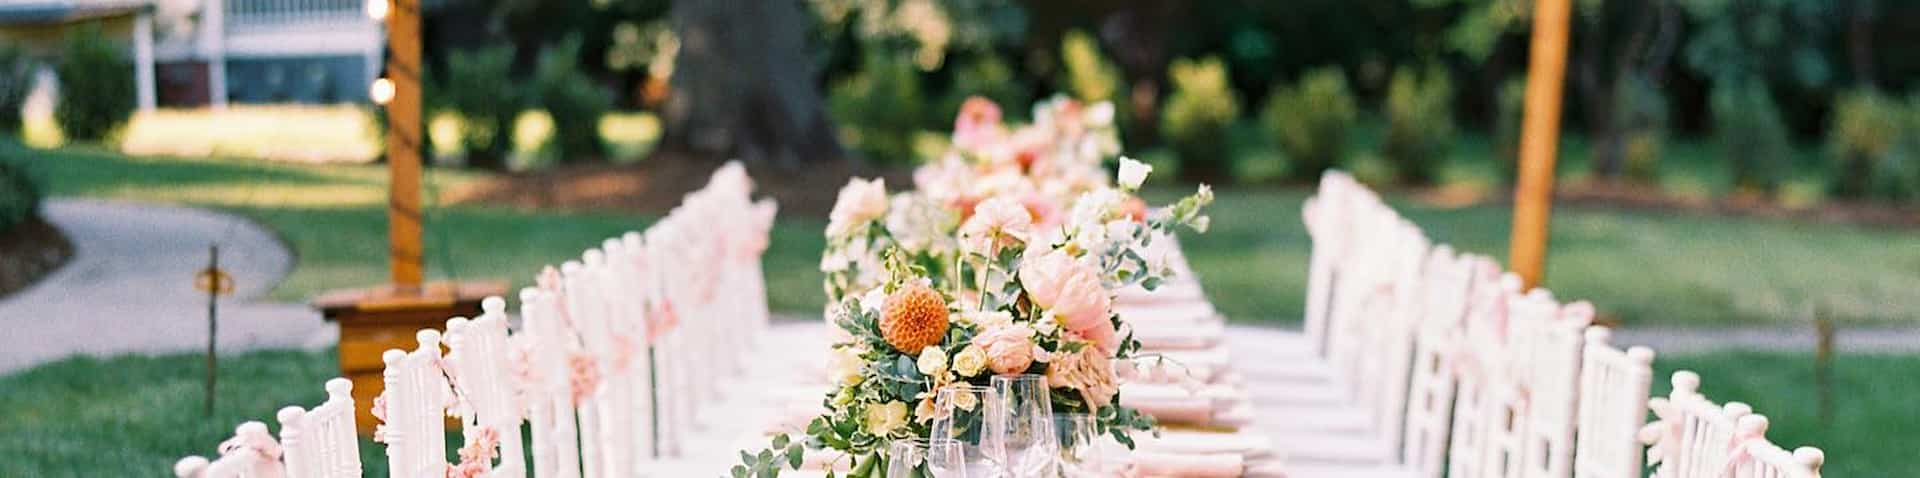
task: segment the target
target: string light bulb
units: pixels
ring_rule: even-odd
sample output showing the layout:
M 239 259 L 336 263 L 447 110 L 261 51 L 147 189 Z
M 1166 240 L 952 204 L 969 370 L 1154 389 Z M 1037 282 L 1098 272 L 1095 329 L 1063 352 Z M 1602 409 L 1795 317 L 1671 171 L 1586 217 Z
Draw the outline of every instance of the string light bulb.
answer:
M 396 92 L 394 83 L 389 79 L 385 77 L 380 77 L 373 81 L 369 89 L 369 96 L 374 103 L 383 106 L 387 105 L 394 97 Z
M 376 21 L 384 21 L 390 12 L 391 7 L 390 0 L 366 0 L 364 5 L 365 13 L 372 19 Z

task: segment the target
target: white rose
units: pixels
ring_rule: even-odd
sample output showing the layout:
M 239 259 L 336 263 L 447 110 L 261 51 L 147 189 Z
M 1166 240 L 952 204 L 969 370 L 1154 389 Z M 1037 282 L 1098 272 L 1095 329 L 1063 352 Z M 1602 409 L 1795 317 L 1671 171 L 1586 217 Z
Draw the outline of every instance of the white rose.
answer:
M 947 357 L 944 351 L 940 347 L 934 346 L 924 348 L 916 361 L 916 367 L 923 375 L 932 376 L 938 376 L 943 374 L 947 368 Z
M 850 386 L 859 384 L 863 379 L 863 373 L 865 362 L 861 357 L 861 351 L 854 347 L 837 347 L 832 349 L 829 366 L 829 378 L 832 383 L 843 386 Z
M 1122 156 L 1120 159 L 1117 180 L 1121 187 L 1130 190 L 1139 188 L 1153 168 L 1149 165 L 1134 159 Z
M 885 214 L 888 204 L 884 178 L 869 180 L 854 178 L 841 189 L 829 217 L 830 221 L 826 233 L 831 237 L 842 236 L 861 224 L 881 217 Z

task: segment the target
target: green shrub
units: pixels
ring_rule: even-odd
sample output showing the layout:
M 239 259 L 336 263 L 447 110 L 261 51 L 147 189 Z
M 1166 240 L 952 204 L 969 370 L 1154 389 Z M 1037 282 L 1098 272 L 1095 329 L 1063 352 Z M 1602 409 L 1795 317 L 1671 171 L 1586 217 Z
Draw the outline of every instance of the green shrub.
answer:
M 1834 110 L 1827 133 L 1828 153 L 1836 171 L 1832 187 L 1834 196 L 1846 198 L 1862 198 L 1869 194 L 1877 182 L 1875 176 L 1896 151 L 1896 140 L 1903 132 L 1900 105 L 1872 90 L 1857 90 L 1841 94 L 1834 103 Z
M 1498 109 L 1493 130 L 1494 163 L 1501 180 L 1510 184 L 1517 181 L 1519 148 L 1524 113 L 1525 77 L 1516 77 L 1505 80 L 1498 89 L 1496 98 Z
M 906 164 L 914 160 L 914 136 L 926 122 L 919 75 L 914 65 L 901 56 L 875 52 L 867 55 L 862 70 L 832 88 L 829 97 L 829 110 L 838 124 L 840 138 L 867 161 L 877 163 Z
M 1131 103 L 1128 99 L 1124 76 L 1116 65 L 1102 53 L 1098 41 L 1092 36 L 1076 28 L 1063 35 L 1061 43 L 1061 59 L 1065 81 L 1064 90 L 1077 99 L 1086 102 L 1110 101 L 1115 108 L 1115 122 L 1122 132 L 1132 132 Z
M 1652 182 L 1657 179 L 1659 162 L 1667 136 L 1669 116 L 1665 98 L 1657 87 L 1643 77 L 1633 76 L 1616 86 L 1613 111 L 1614 126 L 1620 129 L 1620 158 L 1623 163 L 1625 176 L 1630 179 L 1643 182 Z
M 1396 71 L 1391 80 L 1385 105 L 1385 115 L 1388 125 L 1381 147 L 1381 154 L 1392 166 L 1399 181 L 1414 184 L 1431 184 L 1435 178 L 1440 164 L 1450 149 L 1455 133 L 1451 107 L 1453 92 L 1446 70 L 1438 67 L 1430 67 L 1423 73 L 1416 74 L 1406 67 Z
M 1897 126 L 1897 135 L 1890 152 L 1875 168 L 1873 185 L 1870 192 L 1873 196 L 1898 201 L 1920 202 L 1920 93 L 1910 94 L 1904 105 L 1892 104 L 1890 116 Z
M 1789 163 L 1791 151 L 1787 130 L 1765 84 L 1755 77 L 1742 82 L 1730 82 L 1719 85 L 1711 95 L 1710 106 L 1715 126 L 1715 137 L 1731 171 L 1736 191 L 1746 193 L 1771 194 L 1777 189 L 1782 171 Z
M 69 140 L 98 141 L 129 119 L 136 106 L 136 94 L 131 65 L 123 56 L 118 46 L 107 39 L 96 24 L 89 24 L 67 35 L 61 62 L 55 67 L 60 83 L 59 102 L 55 109 L 55 120 Z
M 1270 96 L 1262 119 L 1269 135 L 1275 139 L 1288 164 L 1288 171 L 1294 179 L 1314 180 L 1344 159 L 1349 138 L 1357 113 L 1354 99 L 1348 87 L 1345 75 L 1338 67 L 1324 67 L 1307 72 L 1295 86 L 1277 87 Z
M 552 118 L 554 130 L 554 143 L 561 163 L 583 162 L 604 159 L 606 149 L 598 132 L 599 120 L 611 109 L 612 101 L 610 93 L 579 69 L 578 62 L 581 40 L 574 35 L 543 51 L 537 65 L 535 81 L 539 102 Z
M 1002 107 L 1009 119 L 1026 116 L 1026 107 L 1033 103 L 1032 93 L 1022 81 L 1015 77 L 1015 71 L 996 54 L 976 55 L 972 60 L 957 67 L 954 73 L 953 84 L 938 113 L 928 120 L 935 124 L 950 125 L 957 115 L 961 106 L 967 98 L 974 96 L 986 97 Z
M 45 192 L 39 183 L 38 178 L 29 170 L 26 155 L 32 151 L 14 144 L 0 143 L 0 235 L 36 216 Z
M 1221 178 L 1232 169 L 1228 134 L 1230 126 L 1238 119 L 1240 99 L 1229 83 L 1227 69 L 1217 56 L 1197 60 L 1177 59 L 1170 67 L 1171 92 L 1161 112 L 1161 135 L 1179 156 L 1181 175 L 1187 179 L 1212 180 Z
M 18 137 L 23 126 L 23 108 L 25 101 L 33 86 L 35 65 L 31 57 L 21 48 L 11 45 L 0 45 L 0 138 Z
M 508 154 L 511 150 L 514 121 L 524 106 L 519 85 L 511 76 L 514 51 L 512 45 L 497 45 L 462 51 L 454 51 L 448 56 L 447 73 L 441 82 L 439 95 L 445 106 L 458 114 L 462 120 L 461 141 L 468 166 L 496 170 L 506 170 Z

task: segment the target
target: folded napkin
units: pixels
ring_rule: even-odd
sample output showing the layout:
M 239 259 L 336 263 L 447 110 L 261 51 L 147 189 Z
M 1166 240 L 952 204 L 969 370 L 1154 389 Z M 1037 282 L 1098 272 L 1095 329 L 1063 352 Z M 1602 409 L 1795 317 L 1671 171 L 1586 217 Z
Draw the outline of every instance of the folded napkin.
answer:
M 1241 455 L 1231 453 L 1209 454 L 1181 454 L 1135 451 L 1131 457 L 1131 469 L 1128 476 L 1140 478 L 1236 478 L 1241 476 L 1245 470 L 1245 460 Z
M 1224 454 L 1229 453 L 1247 456 L 1275 456 L 1274 447 L 1271 439 L 1263 434 L 1248 432 L 1238 432 L 1226 433 L 1205 431 L 1169 429 L 1161 431 L 1160 435 L 1156 437 L 1146 433 L 1137 439 L 1137 450 L 1156 453 L 1179 454 Z
M 1136 305 L 1117 305 L 1113 308 L 1117 314 L 1137 327 L 1143 327 L 1147 324 L 1158 322 L 1173 324 L 1187 324 L 1219 322 L 1219 313 L 1210 303 L 1203 301 L 1183 301 L 1175 303 L 1159 303 Z
M 1123 395 L 1122 404 L 1154 418 L 1161 424 L 1200 425 L 1211 425 L 1216 408 L 1212 401 L 1204 398 L 1167 399 L 1155 400 L 1138 400 L 1127 398 Z

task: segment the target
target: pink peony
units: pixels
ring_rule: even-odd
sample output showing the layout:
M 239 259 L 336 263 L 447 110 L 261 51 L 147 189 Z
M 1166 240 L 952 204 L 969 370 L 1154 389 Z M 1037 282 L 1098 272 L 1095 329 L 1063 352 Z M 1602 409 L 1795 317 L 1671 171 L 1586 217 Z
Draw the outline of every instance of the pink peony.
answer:
M 989 368 L 997 374 L 1008 375 L 1023 373 L 1034 361 L 1034 345 L 1031 339 L 1034 332 L 1031 327 L 1024 325 L 1006 325 L 988 329 L 973 338 L 973 344 L 981 348 L 986 352 Z
M 1017 201 L 1008 198 L 996 197 L 982 202 L 975 206 L 973 215 L 962 225 L 959 231 L 963 247 L 970 251 L 984 254 L 988 254 L 999 248 L 1025 241 L 1032 228 L 1032 217 L 1024 205 Z
M 1034 303 L 1055 315 L 1067 329 L 1091 340 L 1103 351 L 1112 352 L 1118 345 L 1110 318 L 1111 298 L 1100 278 L 1099 272 L 1087 265 L 1079 263 L 1065 251 L 1054 250 L 1024 259 L 1019 270 L 1020 280 Z

